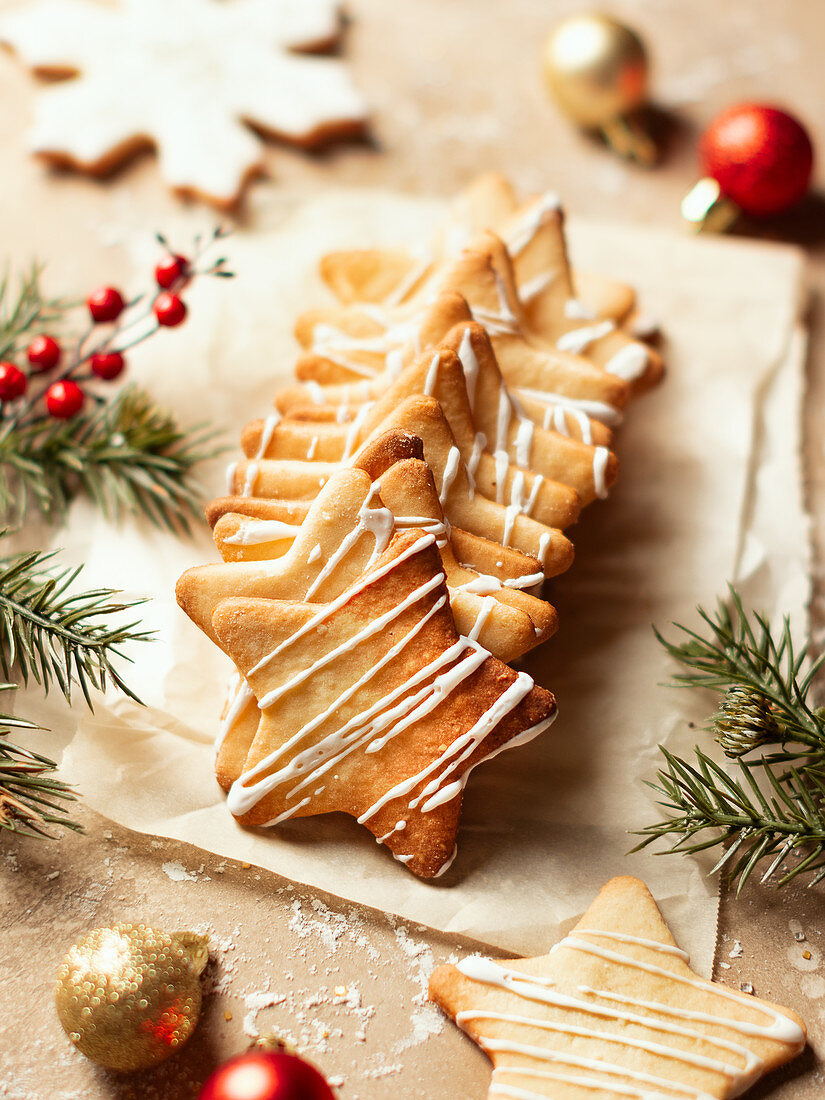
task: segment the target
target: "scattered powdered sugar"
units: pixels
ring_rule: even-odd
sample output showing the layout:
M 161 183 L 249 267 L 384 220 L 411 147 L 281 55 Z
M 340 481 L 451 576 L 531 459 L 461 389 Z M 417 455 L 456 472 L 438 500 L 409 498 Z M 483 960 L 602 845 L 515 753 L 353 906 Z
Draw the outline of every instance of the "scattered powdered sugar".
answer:
M 426 928 L 346 904 L 313 897 L 308 892 L 226 859 L 199 865 L 184 848 L 150 838 L 142 854 L 132 851 L 120 831 L 106 834 L 92 864 L 58 871 L 46 861 L 38 867 L 38 880 L 59 896 L 66 919 L 61 938 L 69 942 L 80 912 L 84 926 L 142 919 L 167 930 L 186 929 L 209 937 L 209 962 L 202 977 L 204 1007 L 199 1027 L 223 1057 L 272 1034 L 315 1063 L 346 1100 L 405 1093 L 405 1076 L 415 1083 L 432 1057 L 422 1046 L 446 1026 L 438 1010 L 427 1001 L 427 983 L 433 969 L 445 956 L 425 941 Z M 0 1080 L 0 1100 L 39 1100 L 36 1075 L 49 1063 L 63 1075 L 54 1100 L 75 1100 L 90 1094 L 95 1068 L 53 1029 L 45 1042 L 35 1032 L 28 1039 L 18 1073 Z M 184 1082 L 195 1096 L 205 1069 L 199 1056 L 183 1051 L 168 1068 L 160 1067 L 141 1093 L 141 1100 L 161 1100 Z M 16 853 L 1 854 L 8 870 L 17 870 Z M 16 982 L 22 988 L 29 970 L 21 964 Z
M 175 860 L 162 863 L 162 869 L 169 878 L 175 882 L 191 882 L 196 881 L 197 875 L 193 872 L 188 871 L 180 861 Z
M 430 1036 L 438 1034 L 444 1029 L 444 1018 L 438 1009 L 428 999 L 428 984 L 430 976 L 436 965 L 432 949 L 426 942 L 413 940 L 410 936 L 407 927 L 390 919 L 393 925 L 397 944 L 409 961 L 408 975 L 419 987 L 419 992 L 411 999 L 414 1007 L 410 1020 L 412 1030 L 411 1034 L 397 1041 L 393 1047 L 393 1052 L 398 1054 L 427 1040 Z
M 270 991 L 251 992 L 244 997 L 244 1001 L 247 1011 L 243 1020 L 243 1031 L 249 1038 L 256 1039 L 261 1036 L 257 1026 L 258 1013 L 263 1009 L 285 1003 L 286 998 L 283 994 Z

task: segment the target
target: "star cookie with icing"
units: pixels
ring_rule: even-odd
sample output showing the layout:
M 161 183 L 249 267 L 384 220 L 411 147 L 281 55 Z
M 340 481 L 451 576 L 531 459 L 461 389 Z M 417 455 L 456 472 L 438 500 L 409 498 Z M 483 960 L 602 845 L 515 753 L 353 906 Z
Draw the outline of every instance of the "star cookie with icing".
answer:
M 34 0 L 25 7 L 4 14 L 0 19 L 0 41 L 11 46 L 36 73 L 48 77 L 71 77 L 39 90 L 29 142 L 32 151 L 49 162 L 68 165 L 98 176 L 109 172 L 144 146 L 156 148 L 163 176 L 178 193 L 198 195 L 226 208 L 237 203 L 246 179 L 263 170 L 263 149 L 258 133 L 273 136 L 299 146 L 313 146 L 330 139 L 363 131 L 367 109 L 342 60 L 310 52 L 334 46 L 340 35 L 339 0 L 121 0 L 113 7 L 81 0 Z
M 575 927 L 547 955 L 535 958 L 495 961 L 475 956 L 437 969 L 430 979 L 430 996 L 489 1056 L 494 1066 L 489 1096 L 520 1100 L 595 1100 L 596 1096 L 640 1100 L 721 1100 L 738 1095 L 765 1074 L 799 1054 L 806 1042 L 805 1024 L 791 1011 L 701 978 L 690 969 L 687 955 L 676 944 L 648 888 L 638 879 L 622 877 L 610 880 Z
M 355 818 L 415 874 L 429 879 L 443 871 L 453 857 L 463 789 L 473 768 L 507 748 L 530 741 L 549 727 L 556 712 L 552 694 L 494 658 L 471 637 L 459 636 L 451 616 L 445 578 L 434 535 L 415 530 L 396 536 L 372 568 L 338 598 L 326 604 L 240 599 L 221 601 L 213 614 L 214 632 L 249 682 L 263 715 L 240 776 L 228 794 L 229 810 L 245 825 L 274 825 L 293 817 L 342 812 Z

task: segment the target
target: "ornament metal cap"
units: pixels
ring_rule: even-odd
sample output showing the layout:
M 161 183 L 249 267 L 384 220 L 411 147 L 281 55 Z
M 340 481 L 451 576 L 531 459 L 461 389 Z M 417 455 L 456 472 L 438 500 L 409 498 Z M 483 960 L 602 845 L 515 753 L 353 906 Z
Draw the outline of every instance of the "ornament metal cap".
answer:
M 595 12 L 571 16 L 559 23 L 550 34 L 543 47 L 543 68 L 547 86 L 563 111 L 579 126 L 600 132 L 609 145 L 620 155 L 647 165 L 654 163 L 658 157 L 657 147 L 642 125 L 638 112 L 648 100 L 648 59 L 642 39 L 631 28 L 605 14 Z
M 724 232 L 736 221 L 741 212 L 740 208 L 729 198 L 723 194 L 719 183 L 711 177 L 705 177 L 697 182 L 683 199 L 681 205 L 681 215 L 694 231 Z

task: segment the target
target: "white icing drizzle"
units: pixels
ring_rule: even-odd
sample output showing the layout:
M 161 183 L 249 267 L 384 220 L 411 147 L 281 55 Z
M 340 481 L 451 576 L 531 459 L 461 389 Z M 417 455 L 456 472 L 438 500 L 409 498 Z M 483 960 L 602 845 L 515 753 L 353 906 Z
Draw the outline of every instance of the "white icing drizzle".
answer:
M 472 449 L 470 457 L 466 465 L 466 470 L 469 483 L 469 495 L 470 501 L 474 499 L 476 487 L 475 474 L 482 455 L 486 447 L 487 442 L 485 434 L 480 432 L 475 435 Z
M 316 380 L 308 380 L 303 384 L 313 404 L 322 405 L 326 404 L 326 396 L 322 387 Z
M 501 580 L 493 575 L 485 574 L 478 574 L 476 577 L 455 587 L 455 591 L 465 592 L 482 596 L 486 596 L 501 591 L 503 585 Z
M 449 526 L 446 519 L 438 520 L 432 517 L 416 516 L 394 516 L 395 531 L 413 528 L 420 529 L 435 536 L 437 547 L 442 548 L 447 545 L 449 533 Z
M 505 587 L 517 589 L 528 589 L 543 583 L 545 579 L 545 574 L 541 571 L 516 577 L 506 579 L 502 582 Z
M 358 818 L 359 823 L 366 822 L 391 800 L 408 796 L 421 782 L 438 773 L 408 805 L 412 809 L 421 806 L 421 812 L 427 812 L 451 800 L 459 794 L 465 784 L 471 768 L 467 767 L 457 779 L 450 780 L 496 725 L 520 703 L 533 687 L 533 680 L 524 672 L 518 674 L 516 679 L 480 717 L 468 731 L 458 736 L 438 757 L 419 772 L 392 787 Z M 490 655 L 476 643 L 467 639 L 469 645 L 477 651 L 476 656 L 480 658 L 477 667 Z M 541 731 L 537 726 L 519 736 L 529 733 L 534 736 Z M 552 720 L 537 724 L 546 729 Z M 510 748 L 518 738 L 514 738 L 505 743 Z
M 425 396 L 433 396 L 438 376 L 438 372 L 440 364 L 440 352 L 436 351 L 431 360 L 424 382 L 423 392 Z
M 493 575 L 480 573 L 471 580 L 454 587 L 454 591 L 461 591 L 479 595 L 489 595 L 500 591 L 505 587 L 519 590 L 528 589 L 542 583 L 545 579 L 543 571 L 514 578 L 501 579 Z
M 432 264 L 433 260 L 432 256 L 424 253 L 411 267 L 384 300 L 384 305 L 390 307 L 399 305 L 409 293 L 424 276 Z
M 458 355 L 463 371 L 470 408 L 474 413 L 475 392 L 480 366 L 472 344 L 471 331 L 469 327 L 464 330 L 458 351 Z
M 403 348 L 398 348 L 390 349 L 385 358 L 385 370 L 387 375 L 390 380 L 395 380 L 402 372 L 404 368 L 404 359 Z
M 545 391 L 528 388 L 523 388 L 518 391 L 524 396 L 546 404 L 557 405 L 569 411 L 579 411 L 592 418 L 610 427 L 618 426 L 622 421 L 622 413 L 614 407 L 606 403 L 588 399 L 576 398 L 550 391 Z
M 372 407 L 372 403 L 366 403 L 359 408 L 357 414 L 350 423 L 345 440 L 344 448 L 344 452 L 342 456 L 342 461 L 346 461 L 350 459 L 356 448 L 358 442 L 358 438 L 362 427 L 368 417 Z
M 617 931 L 579 928 L 553 948 L 580 951 L 733 1001 L 767 1017 L 768 1023 L 761 1024 L 656 1001 L 651 1001 L 581 985 L 575 990 L 580 996 L 559 991 L 553 978 L 527 974 L 487 959 L 472 957 L 459 962 L 457 969 L 472 980 L 500 988 L 527 1000 L 623 1025 L 615 1031 L 520 1014 L 472 1009 L 457 1013 L 456 1020 L 460 1027 L 473 1020 L 499 1021 L 645 1051 L 673 1061 L 719 1073 L 731 1081 L 730 1095 L 737 1095 L 755 1080 L 763 1063 L 759 1057 L 740 1042 L 694 1029 L 688 1025 L 697 1021 L 757 1039 L 768 1038 L 802 1047 L 805 1035 L 794 1021 L 773 1008 L 701 979 L 583 940 L 582 936 L 602 938 L 643 948 L 687 963 L 686 953 L 673 945 Z M 707 1093 L 691 1085 L 663 1078 L 609 1060 L 584 1058 L 575 1053 L 481 1035 L 479 1040 L 486 1050 L 525 1055 L 540 1063 L 560 1064 L 610 1076 L 624 1077 L 654 1089 L 619 1084 L 596 1076 L 580 1076 L 538 1066 L 513 1065 L 496 1067 L 492 1091 L 507 1096 L 536 1098 L 540 1095 L 499 1081 L 502 1074 L 513 1074 L 581 1085 L 588 1088 L 650 1100 L 664 1100 L 674 1092 L 701 1100 L 710 1100 Z M 656 1032 L 692 1039 L 737 1057 L 735 1062 L 644 1037 L 626 1028 L 629 1023 Z M 605 1002 L 647 1010 L 649 1016 L 614 1006 Z
M 375 505 L 375 500 L 380 490 L 380 483 L 374 481 L 367 496 L 359 509 L 356 523 L 352 529 L 341 541 L 339 545 L 326 562 L 307 591 L 305 599 L 309 601 L 321 585 L 338 567 L 364 534 L 368 532 L 372 534 L 374 539 L 373 551 L 365 568 L 369 569 L 374 562 L 385 550 L 393 533 L 394 521 L 392 513 L 381 504 Z
M 523 305 L 528 305 L 546 289 L 553 281 L 558 273 L 552 269 L 537 275 L 523 283 L 519 287 L 519 296 L 520 300 Z
M 446 460 L 442 477 L 442 483 L 441 490 L 439 494 L 439 501 L 443 507 L 448 498 L 451 488 L 459 470 L 461 457 L 459 449 L 455 446 L 451 446 Z
M 642 946 L 657 950 L 665 954 L 671 954 L 681 959 L 688 964 L 691 958 L 687 952 L 675 945 L 667 944 L 647 938 L 612 930 L 584 929 L 577 927 L 575 931 L 576 936 L 587 935 L 592 935 L 614 940 L 618 942 Z
M 471 303 L 471 308 L 474 318 L 492 333 L 497 334 L 513 334 L 518 335 L 521 331 L 517 316 L 514 312 L 508 299 L 507 289 L 501 274 L 494 268 L 493 273 L 498 301 L 498 311 L 493 311 Z
M 549 219 L 551 215 L 555 215 L 560 208 L 560 200 L 557 194 L 547 191 L 525 214 L 519 222 L 511 231 L 505 242 L 510 256 L 515 258 L 526 248 L 533 239 L 538 231 Z
M 313 330 L 312 351 L 335 363 L 367 378 L 375 377 L 378 371 L 368 364 L 353 360 L 343 352 L 352 351 L 375 352 L 383 355 L 385 369 L 391 352 L 413 339 L 418 347 L 419 331 L 422 318 L 420 314 L 395 324 L 389 324 L 387 316 L 380 311 L 370 310 L 359 304 L 359 309 L 385 327 L 383 332 L 369 336 L 355 337 L 334 326 L 320 322 Z M 396 355 L 393 368 L 398 369 L 399 359 Z
M 551 536 L 549 532 L 545 532 L 540 536 L 538 552 L 536 556 L 543 569 L 546 563 L 546 559 L 547 551 L 550 545 L 551 540 Z
M 611 320 L 604 320 L 594 324 L 571 330 L 563 334 L 556 342 L 556 346 L 559 350 L 579 355 L 583 353 L 589 345 L 607 335 L 615 329 L 615 323 Z
M 581 440 L 588 445 L 593 446 L 593 439 L 591 422 L 588 416 L 579 409 L 566 409 L 561 405 L 548 405 L 545 410 L 542 426 L 546 429 L 551 429 L 562 435 L 569 437 L 570 433 L 567 419 L 569 415 L 578 423 Z
M 263 424 L 259 446 L 255 456 L 258 461 L 264 458 L 271 442 L 276 427 L 282 418 L 280 412 L 276 411 L 266 417 Z
M 647 350 L 641 343 L 628 343 L 611 357 L 605 365 L 605 371 L 628 381 L 635 381 L 645 373 L 650 359 Z
M 233 461 L 227 464 L 225 475 L 226 489 L 228 496 L 234 493 L 234 480 L 238 465 L 238 461 Z
M 512 417 L 516 418 L 518 424 L 514 444 L 515 464 L 529 469 L 535 427 L 534 423 L 525 413 L 518 399 L 511 395 L 502 380 L 499 387 L 496 433 L 493 454 L 495 463 L 496 497 L 498 503 L 503 503 L 506 479 L 511 462 L 510 457 L 509 432 Z M 458 354 L 463 369 L 471 410 L 474 411 L 476 387 L 480 367 L 471 343 L 471 331 L 468 327 L 463 334 Z M 481 455 L 488 441 L 483 433 L 477 433 L 474 439 L 472 454 L 467 465 L 471 488 L 470 499 L 475 495 L 475 474 Z
M 249 497 L 253 495 L 254 486 L 259 472 L 259 464 L 255 461 L 250 461 L 247 466 L 246 473 L 241 495 L 245 497 Z
M 385 843 L 394 833 L 401 831 L 406 827 L 406 820 L 401 819 L 386 833 L 380 837 L 376 837 L 376 843 L 381 844 Z
M 518 465 L 529 469 L 535 427 L 534 423 L 526 416 L 519 419 L 515 442 L 515 460 Z
M 495 468 L 496 501 L 500 504 L 504 502 L 504 496 L 506 488 L 506 480 L 510 465 L 509 455 L 507 451 L 503 449 L 496 449 L 493 453 Z M 508 545 L 505 541 L 504 545 Z
M 277 520 L 244 519 L 239 525 L 235 533 L 224 538 L 222 542 L 231 545 L 251 546 L 286 539 L 294 539 L 300 529 L 300 524 L 296 525 Z
M 439 878 L 445 874 L 450 868 L 456 859 L 458 852 L 457 843 L 453 848 L 452 852 L 445 862 L 441 866 L 432 878 Z
M 320 437 L 317 434 L 312 436 L 307 452 L 307 460 L 311 461 L 314 457 Z
M 361 579 L 321 610 L 293 635 L 260 660 L 249 672 L 250 677 L 263 669 L 282 651 L 313 630 L 347 602 L 354 595 L 389 573 L 394 568 L 436 541 L 432 535 L 424 535 L 389 562 L 367 574 L 363 575 Z
M 568 1073 L 561 1073 L 543 1070 L 513 1067 L 509 1072 L 578 1086 L 604 1092 L 607 1088 L 611 1096 L 626 1096 L 646 1100 L 674 1100 L 673 1094 L 603 1081 Z M 609 1067 L 573 1056 L 565 1057 L 551 1056 L 548 1060 L 589 1069 L 598 1068 L 603 1072 L 623 1075 L 633 1079 L 657 1083 L 672 1090 L 681 1091 L 683 1095 L 694 1097 L 698 1100 L 715 1100 L 710 1094 L 695 1089 L 681 1088 L 663 1079 L 658 1079 L 640 1072 Z M 510 1097 L 514 1100 L 546 1100 L 548 1093 L 538 1093 L 513 1085 L 501 1083 L 495 1070 L 489 1093 Z M 530 1054 L 533 1048 L 512 1044 L 518 1047 L 518 1053 Z M 500 1049 L 494 1040 L 490 1046 L 491 1050 Z
M 484 600 L 468 637 L 469 642 L 477 642 L 486 623 L 495 606 L 496 600 L 489 595 L 487 595 Z
M 593 470 L 594 486 L 596 494 L 599 499 L 605 499 L 608 494 L 608 489 L 606 481 L 606 472 L 607 466 L 610 456 L 610 452 L 608 448 L 600 446 L 595 448 L 593 456 Z
M 312 564 L 321 557 L 322 549 L 320 543 L 316 543 L 312 550 L 310 552 L 307 559 L 308 563 Z
M 248 683 L 237 671 L 233 675 L 229 688 L 229 692 L 232 696 L 232 700 L 226 710 L 217 736 L 214 745 L 215 757 L 219 753 L 226 738 L 237 720 L 247 705 L 253 701 L 255 697 Z
M 595 311 L 577 298 L 573 297 L 566 300 L 564 307 L 564 316 L 570 320 L 578 320 L 591 322 L 596 321 L 597 315 Z

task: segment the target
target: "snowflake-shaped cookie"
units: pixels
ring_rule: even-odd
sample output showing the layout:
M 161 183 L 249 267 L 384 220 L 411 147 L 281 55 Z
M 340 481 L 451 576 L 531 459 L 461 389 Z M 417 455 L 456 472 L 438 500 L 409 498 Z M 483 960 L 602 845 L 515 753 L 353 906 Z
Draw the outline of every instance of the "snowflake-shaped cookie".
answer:
M 306 54 L 333 45 L 341 31 L 338 0 L 120 0 L 118 7 L 104 7 L 89 0 L 36 0 L 0 18 L 0 41 L 10 45 L 40 76 L 75 76 L 40 92 L 30 144 L 33 152 L 54 163 L 66 164 L 98 175 L 109 171 L 137 150 L 148 145 L 156 147 L 163 175 L 177 192 L 199 195 L 225 207 L 236 201 L 246 180 L 262 167 L 262 143 L 245 122 L 260 132 L 306 147 L 363 128 L 366 108 L 342 60 Z

